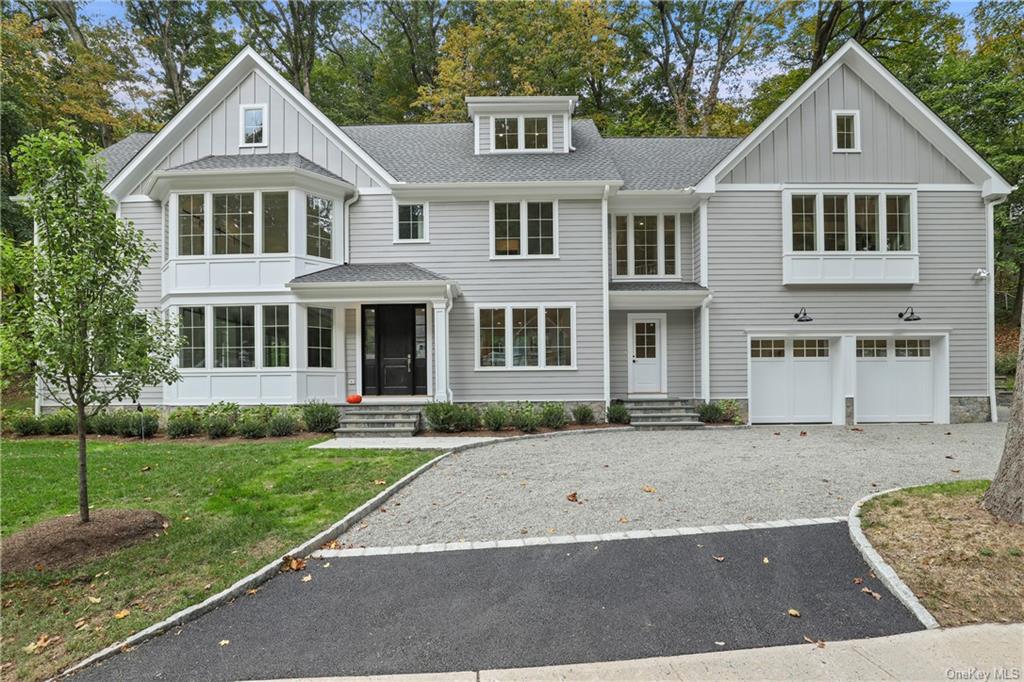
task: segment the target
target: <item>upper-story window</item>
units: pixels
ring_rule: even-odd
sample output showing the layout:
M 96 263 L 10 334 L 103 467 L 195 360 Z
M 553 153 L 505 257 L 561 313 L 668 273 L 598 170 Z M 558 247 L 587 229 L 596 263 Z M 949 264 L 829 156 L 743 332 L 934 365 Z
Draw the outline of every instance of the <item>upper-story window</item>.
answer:
M 551 201 L 532 202 L 528 201 L 516 202 L 492 202 L 491 229 L 492 257 L 557 257 L 558 232 L 557 227 L 557 202 Z
M 909 252 L 914 250 L 913 192 L 870 192 L 866 191 L 814 192 L 793 191 L 789 197 L 789 209 L 786 226 L 789 233 L 789 250 L 796 252 Z
M 205 194 L 183 194 L 178 196 L 178 255 L 203 255 L 205 251 Z
M 290 193 L 286 191 L 198 193 L 176 195 L 177 215 L 177 256 L 203 256 L 210 252 L 216 255 L 252 254 L 258 251 L 266 254 L 285 253 L 290 250 Z M 207 244 L 208 220 L 212 228 L 211 245 Z
M 254 250 L 254 225 L 255 218 L 253 193 L 226 193 L 213 195 L 214 243 L 213 254 L 252 254 Z
M 493 147 L 494 151 L 550 150 L 549 117 L 509 116 L 509 117 L 493 117 Z
M 306 242 L 308 255 L 328 259 L 332 257 L 332 249 L 333 203 L 329 199 L 307 194 L 306 201 Z
M 832 138 L 833 152 L 839 153 L 846 152 L 859 152 L 861 148 L 859 111 L 832 111 Z
M 428 229 L 428 204 L 422 203 L 401 204 L 395 203 L 395 227 L 394 242 L 424 242 L 429 240 Z
M 678 220 L 674 214 L 614 215 L 613 248 L 615 255 L 615 275 L 621 277 L 677 277 Z
M 267 109 L 265 104 L 257 105 L 243 105 L 240 110 L 240 146 L 246 147 L 263 146 L 267 144 L 267 131 L 266 127 Z
M 262 211 L 262 252 L 267 253 L 286 253 L 289 249 L 289 194 L 287 191 L 261 193 Z

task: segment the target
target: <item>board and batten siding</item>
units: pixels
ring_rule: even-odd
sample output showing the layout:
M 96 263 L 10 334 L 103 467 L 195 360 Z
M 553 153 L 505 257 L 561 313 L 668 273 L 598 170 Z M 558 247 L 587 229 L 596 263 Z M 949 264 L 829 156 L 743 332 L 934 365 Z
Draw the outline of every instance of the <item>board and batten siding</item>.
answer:
M 378 186 L 373 178 L 362 169 L 351 156 L 342 149 L 322 127 L 258 72 L 252 71 L 191 131 L 158 163 L 157 170 L 170 168 L 208 156 L 247 155 L 296 152 L 361 188 Z M 258 147 L 239 147 L 240 106 L 247 104 L 267 104 L 267 145 Z M 138 193 L 145 181 L 132 191 Z
M 628 314 L 642 315 L 646 312 L 666 314 L 667 366 L 668 394 L 673 397 L 686 398 L 696 397 L 699 378 L 697 348 L 699 329 L 696 325 L 699 312 L 694 310 L 673 310 L 627 311 L 615 310 L 610 312 L 610 387 L 612 399 L 625 398 L 628 393 L 629 333 Z
M 449 376 L 454 401 L 465 402 L 504 400 L 603 400 L 603 333 L 601 245 L 601 202 L 597 200 L 559 200 L 559 259 L 490 259 L 489 206 L 487 201 L 451 202 L 429 202 L 429 243 L 393 244 L 393 198 L 382 195 L 363 195 L 350 209 L 351 237 L 351 263 L 410 262 L 457 282 L 463 294 L 453 304 L 449 321 Z M 475 370 L 475 305 L 480 304 L 521 304 L 575 303 L 576 309 L 576 370 Z
M 923 318 L 919 325 L 950 327 L 950 392 L 952 396 L 983 396 L 988 394 L 986 283 L 973 277 L 976 270 L 986 266 L 985 208 L 979 194 L 971 192 L 920 191 L 918 197 L 919 284 L 911 286 L 782 286 L 782 220 L 781 191 L 731 191 L 714 195 L 709 202 L 709 287 L 715 292 L 710 310 L 711 398 L 747 397 L 747 329 L 788 329 L 805 334 L 819 327 L 838 328 L 899 327 L 901 331 L 912 331 L 914 323 L 900 323 L 896 315 L 909 305 Z M 814 319 L 813 323 L 797 324 L 792 315 L 803 306 Z
M 719 182 L 733 184 L 790 182 L 795 183 L 887 182 L 970 184 L 966 176 L 957 168 L 853 71 L 844 65 L 817 87 L 811 95 L 722 178 Z M 832 110 L 856 110 L 860 111 L 861 153 L 832 153 Z

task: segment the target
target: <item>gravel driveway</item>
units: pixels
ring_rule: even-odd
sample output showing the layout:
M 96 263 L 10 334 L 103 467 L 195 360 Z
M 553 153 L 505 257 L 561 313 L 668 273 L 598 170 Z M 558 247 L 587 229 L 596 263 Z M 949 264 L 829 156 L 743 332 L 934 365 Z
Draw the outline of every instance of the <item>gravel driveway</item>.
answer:
M 377 512 L 340 538 L 347 544 L 373 546 L 502 539 L 543 535 L 560 535 L 845 515 L 855 500 L 871 492 L 893 487 L 957 479 L 990 478 L 996 470 L 1006 428 L 1001 424 L 964 424 L 960 425 L 886 425 L 861 427 L 791 426 L 689 431 L 614 431 L 502 442 L 450 456 L 411 484 Z M 576 492 L 576 504 L 566 498 Z

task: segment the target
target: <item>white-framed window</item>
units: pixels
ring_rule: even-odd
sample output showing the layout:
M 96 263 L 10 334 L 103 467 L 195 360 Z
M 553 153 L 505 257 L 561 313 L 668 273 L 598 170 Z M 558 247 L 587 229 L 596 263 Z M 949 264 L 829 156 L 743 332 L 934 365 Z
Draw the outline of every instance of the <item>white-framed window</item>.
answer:
M 785 358 L 785 339 L 751 339 L 750 357 L 759 359 L 764 358 Z
M 239 147 L 256 147 L 268 145 L 267 104 L 254 104 L 252 105 L 241 105 L 240 110 L 240 123 L 239 130 L 240 136 Z
M 179 367 L 188 369 L 197 368 L 206 368 L 206 323 L 205 306 L 189 306 L 179 308 L 179 335 L 183 337 L 182 345 L 179 351 Z
M 678 278 L 679 246 L 679 222 L 677 214 L 647 213 L 613 215 L 612 251 L 615 255 L 615 277 Z
M 558 201 L 523 201 L 491 201 L 490 209 L 491 258 L 505 258 L 558 258 Z
M 178 239 L 178 254 L 186 256 L 200 256 L 205 254 L 205 194 L 181 194 L 177 196 L 177 205 L 178 217 L 177 221 Z
M 550 115 L 533 116 L 529 115 L 504 115 L 491 117 L 491 150 L 498 153 L 552 151 L 552 137 L 551 133 L 552 119 Z
M 860 112 L 855 110 L 832 110 L 832 153 L 856 153 L 861 151 Z
M 292 228 L 291 191 L 282 188 L 244 192 L 235 191 L 221 192 L 174 193 L 167 203 L 176 214 L 176 219 L 170 221 L 175 231 L 167 237 L 176 249 L 175 256 L 181 258 L 262 254 L 282 254 L 292 251 Z
M 263 305 L 262 309 L 263 353 L 263 366 L 268 368 L 289 367 L 290 363 L 289 305 Z
M 214 306 L 214 367 L 219 368 L 247 368 L 255 366 L 256 352 L 254 306 Z
M 310 194 L 306 194 L 306 251 L 307 255 L 328 259 L 332 258 L 333 204 L 332 200 Z
M 476 357 L 476 370 L 488 370 L 575 369 L 576 344 L 575 339 L 575 304 L 568 303 L 534 304 L 477 305 L 475 319 Z
M 262 234 L 261 253 L 285 253 L 289 251 L 289 191 L 274 191 L 272 192 L 261 192 Z
M 783 191 L 784 253 L 791 253 L 916 253 L 916 190 L 852 188 L 835 190 L 789 189 Z
M 254 193 L 250 192 L 213 193 L 213 253 L 218 255 L 233 254 L 254 254 L 255 221 Z
M 309 306 L 307 310 L 307 366 L 313 368 L 333 368 L 333 309 Z
M 396 201 L 394 205 L 394 242 L 429 242 L 429 202 L 407 203 L 401 203 Z

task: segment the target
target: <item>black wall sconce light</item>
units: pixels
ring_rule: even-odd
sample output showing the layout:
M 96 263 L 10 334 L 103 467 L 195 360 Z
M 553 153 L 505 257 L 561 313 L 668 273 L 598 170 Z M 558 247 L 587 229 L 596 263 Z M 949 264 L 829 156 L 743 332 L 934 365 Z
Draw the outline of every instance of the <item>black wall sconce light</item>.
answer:
M 793 315 L 794 319 L 798 322 L 809 322 L 814 321 L 812 317 L 808 315 L 805 307 L 802 307 L 798 312 Z
M 914 311 L 913 307 L 908 306 L 904 311 L 898 314 L 898 317 L 905 322 L 912 322 L 919 321 L 921 318 Z

